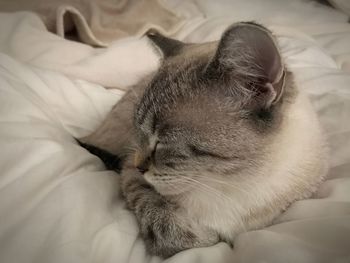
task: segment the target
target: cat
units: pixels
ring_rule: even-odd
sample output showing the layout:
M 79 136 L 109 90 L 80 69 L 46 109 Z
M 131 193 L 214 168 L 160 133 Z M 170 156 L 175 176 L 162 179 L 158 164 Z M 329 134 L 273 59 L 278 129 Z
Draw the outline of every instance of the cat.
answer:
M 120 184 L 128 208 L 134 212 L 138 221 L 141 235 L 150 254 L 167 258 L 185 249 L 209 246 L 221 241 L 233 244 L 235 237 L 242 232 L 267 226 L 293 202 L 311 196 L 325 177 L 328 167 L 326 146 L 317 119 L 307 98 L 295 85 L 292 74 L 283 63 L 275 37 L 266 27 L 253 22 L 240 22 L 232 25 L 224 33 L 219 41 L 201 44 L 190 44 L 166 37 L 154 31 L 147 35 L 163 58 L 160 68 L 128 91 L 124 97 L 116 104 L 100 127 L 90 135 L 79 140 L 84 144 L 103 151 L 113 163 L 113 155 L 123 159 Z

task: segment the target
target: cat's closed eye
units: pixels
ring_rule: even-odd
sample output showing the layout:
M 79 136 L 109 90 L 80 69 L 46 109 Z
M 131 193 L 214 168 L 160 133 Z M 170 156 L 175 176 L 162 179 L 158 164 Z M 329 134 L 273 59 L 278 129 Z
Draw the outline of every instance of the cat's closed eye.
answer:
M 173 162 L 168 162 L 164 163 L 164 165 L 170 168 L 174 169 L 176 166 L 177 165 Z
M 188 147 L 190 150 L 193 156 L 198 157 L 211 157 L 213 158 L 225 160 L 229 159 L 231 158 L 218 153 L 216 153 L 210 150 L 204 150 L 204 149 L 194 145 L 188 145 Z
M 160 162 L 165 166 L 169 167 L 170 168 L 175 168 L 177 164 L 182 164 L 191 157 L 189 155 L 183 151 L 184 150 L 173 148 L 175 147 L 168 146 L 164 144 L 158 143 L 155 148 L 154 151 L 154 158 L 156 163 Z

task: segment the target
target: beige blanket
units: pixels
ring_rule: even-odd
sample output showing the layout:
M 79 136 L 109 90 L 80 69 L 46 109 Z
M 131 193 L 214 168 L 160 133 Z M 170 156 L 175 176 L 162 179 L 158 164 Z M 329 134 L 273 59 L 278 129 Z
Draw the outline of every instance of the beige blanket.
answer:
M 178 29 L 181 25 L 182 19 L 166 7 L 161 0 L 58 0 L 2 0 L 0 3 L 0 11 L 4 12 L 23 11 L 31 11 L 35 12 L 41 17 L 49 31 L 53 32 L 65 38 L 77 38 L 81 42 L 96 46 L 106 46 L 114 40 L 129 36 L 141 35 L 151 28 L 155 28 L 164 33 L 170 34 Z

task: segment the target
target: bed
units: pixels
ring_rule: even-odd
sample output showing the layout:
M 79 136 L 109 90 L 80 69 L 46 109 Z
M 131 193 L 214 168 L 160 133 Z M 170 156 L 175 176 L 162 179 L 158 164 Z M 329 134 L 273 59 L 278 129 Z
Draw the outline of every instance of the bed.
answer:
M 119 192 L 118 174 L 106 170 L 102 162 L 77 144 L 74 138 L 85 136 L 94 130 L 128 87 L 159 66 L 160 58 L 145 37 L 128 37 L 113 42 L 105 48 L 95 48 L 86 44 L 70 41 L 49 32 L 36 14 L 29 12 L 0 13 L 0 230 L 0 263 L 99 262 L 163 262 L 160 258 L 147 255 L 143 242 L 138 235 L 137 223 L 132 213 L 126 209 Z M 164 261 L 169 263 L 204 262 L 266 262 L 345 263 L 350 261 L 350 26 L 347 15 L 330 7 L 311 1 L 228 1 L 185 1 L 167 0 L 162 4 L 183 18 L 183 23 L 171 36 L 189 42 L 202 42 L 218 39 L 225 28 L 233 22 L 243 20 L 254 20 L 266 24 L 276 34 L 286 64 L 294 72 L 298 86 L 307 92 L 318 115 L 329 143 L 331 168 L 327 179 L 312 198 L 296 202 L 270 226 L 263 229 L 247 232 L 238 236 L 233 249 L 225 243 L 220 243 L 215 246 L 184 251 Z

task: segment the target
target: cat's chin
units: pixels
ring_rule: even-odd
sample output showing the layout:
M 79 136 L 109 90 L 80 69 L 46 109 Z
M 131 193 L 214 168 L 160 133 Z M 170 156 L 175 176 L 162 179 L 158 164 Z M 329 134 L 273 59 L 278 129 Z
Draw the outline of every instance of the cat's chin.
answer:
M 163 181 L 160 176 L 155 176 L 154 174 L 150 172 L 146 172 L 144 175 L 144 179 L 151 185 L 153 186 L 156 191 L 160 194 L 164 196 L 174 196 L 182 194 L 183 194 L 191 189 L 188 188 L 191 188 L 181 185 L 182 186 L 177 186 L 175 180 L 173 183 L 171 180 Z

